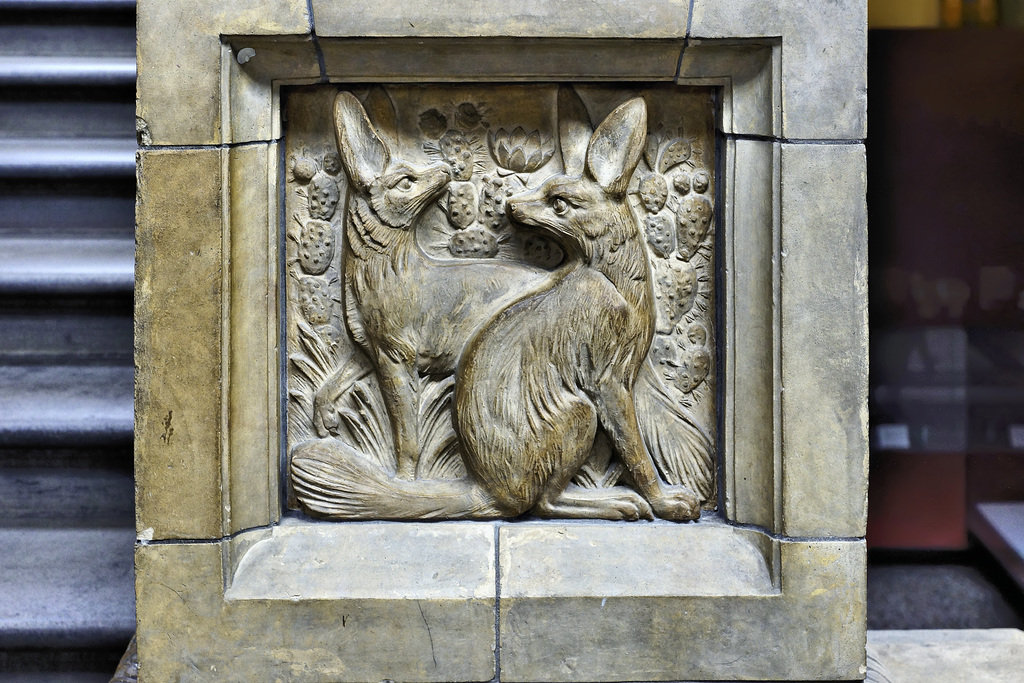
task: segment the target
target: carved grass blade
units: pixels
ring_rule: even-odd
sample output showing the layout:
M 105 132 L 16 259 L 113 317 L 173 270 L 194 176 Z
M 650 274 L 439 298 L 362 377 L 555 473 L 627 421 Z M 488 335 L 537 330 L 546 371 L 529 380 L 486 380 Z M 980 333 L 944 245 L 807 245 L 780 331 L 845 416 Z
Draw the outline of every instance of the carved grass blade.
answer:
M 695 419 L 678 403 L 658 379 L 649 362 L 642 366 L 635 388 L 635 399 L 638 418 L 647 448 L 666 481 L 670 484 L 687 486 L 705 502 L 713 501 L 715 492 L 714 459 L 712 440 L 698 426 Z

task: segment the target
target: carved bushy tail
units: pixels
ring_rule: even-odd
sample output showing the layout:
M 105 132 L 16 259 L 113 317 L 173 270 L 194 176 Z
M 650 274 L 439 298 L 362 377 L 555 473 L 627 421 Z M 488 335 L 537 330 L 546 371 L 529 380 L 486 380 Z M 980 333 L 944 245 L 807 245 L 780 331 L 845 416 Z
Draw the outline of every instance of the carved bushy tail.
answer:
M 634 389 L 634 398 L 639 424 L 646 447 L 664 478 L 669 484 L 686 486 L 697 494 L 705 507 L 709 504 L 713 507 L 716 489 L 713 440 L 698 425 L 696 420 L 663 385 L 648 360 L 641 368 Z
M 417 520 L 450 519 L 490 519 L 502 516 L 489 495 L 478 485 L 468 479 L 452 480 L 426 480 L 408 481 L 396 478 L 342 442 L 313 441 L 296 447 L 291 462 L 291 480 L 299 501 L 306 512 L 319 518 L 357 520 L 370 519 Z

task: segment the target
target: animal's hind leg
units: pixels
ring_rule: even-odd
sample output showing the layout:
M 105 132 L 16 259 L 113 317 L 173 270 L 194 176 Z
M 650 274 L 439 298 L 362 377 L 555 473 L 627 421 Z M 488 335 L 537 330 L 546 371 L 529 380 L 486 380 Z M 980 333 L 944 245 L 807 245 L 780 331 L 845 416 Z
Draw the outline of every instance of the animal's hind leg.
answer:
M 594 441 L 597 425 L 596 413 L 592 405 L 580 403 L 565 416 L 566 430 L 558 434 L 562 442 L 553 446 L 547 456 L 555 460 L 556 466 L 545 484 L 533 509 L 534 513 L 542 517 L 575 518 L 596 518 L 616 520 L 652 519 L 653 515 L 649 504 L 633 490 L 623 487 L 600 489 L 567 488 L 572 478 L 583 464 L 588 456 Z

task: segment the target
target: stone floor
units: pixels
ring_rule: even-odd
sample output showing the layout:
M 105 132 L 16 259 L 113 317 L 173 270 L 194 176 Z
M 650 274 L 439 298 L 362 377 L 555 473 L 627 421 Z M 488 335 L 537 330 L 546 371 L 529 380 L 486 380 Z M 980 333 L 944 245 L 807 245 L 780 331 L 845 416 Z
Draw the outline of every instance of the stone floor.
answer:
M 881 630 L 898 629 L 963 629 L 1024 628 L 1024 593 L 994 559 L 982 548 L 974 547 L 963 553 L 870 553 L 869 558 L 867 593 L 868 597 L 868 628 Z
M 1021 683 L 1024 679 L 1024 632 L 1016 629 L 961 629 L 957 630 L 908 630 L 868 631 L 868 683 Z

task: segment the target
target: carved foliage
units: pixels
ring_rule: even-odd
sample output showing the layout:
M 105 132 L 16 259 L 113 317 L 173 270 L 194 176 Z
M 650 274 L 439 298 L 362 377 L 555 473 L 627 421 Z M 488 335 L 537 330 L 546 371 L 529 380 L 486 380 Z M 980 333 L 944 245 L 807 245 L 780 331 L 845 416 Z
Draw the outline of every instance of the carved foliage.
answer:
M 505 86 L 448 88 L 378 87 L 335 99 L 335 90 L 324 87 L 293 93 L 289 100 L 286 210 L 288 445 L 292 495 L 290 504 L 329 518 L 484 518 L 514 514 L 479 489 L 479 470 L 468 472 L 452 412 L 458 364 L 465 348 L 511 306 L 548 286 L 576 256 L 574 243 L 523 217 L 513 220 L 507 203 L 537 192 L 551 175 L 585 175 L 590 113 L 603 115 L 636 94 L 648 103 L 650 126 L 636 169 L 623 179 L 624 200 L 646 268 L 656 330 L 632 390 L 641 435 L 662 480 L 686 487 L 705 508 L 715 505 L 714 425 L 713 176 L 703 150 L 711 146 L 710 101 L 706 94 L 651 88 L 638 94 L 599 87 Z M 637 488 L 623 463 L 622 444 L 605 433 L 617 427 L 600 422 L 583 463 L 577 466 L 570 490 L 614 491 Z M 599 247 L 621 256 L 629 251 L 620 243 Z M 574 516 L 613 516 L 594 509 Z

